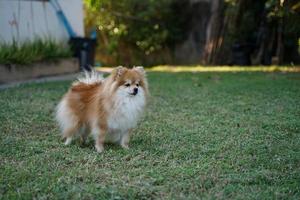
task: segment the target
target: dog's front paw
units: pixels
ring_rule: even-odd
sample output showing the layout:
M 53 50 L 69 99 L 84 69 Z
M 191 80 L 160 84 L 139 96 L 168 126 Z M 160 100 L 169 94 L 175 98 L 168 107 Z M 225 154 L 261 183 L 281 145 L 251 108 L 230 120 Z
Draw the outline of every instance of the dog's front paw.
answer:
M 129 148 L 128 144 L 121 144 L 121 147 L 124 149 L 129 149 Z
M 104 151 L 104 149 L 103 145 L 95 145 L 96 150 L 99 154 L 100 153 Z

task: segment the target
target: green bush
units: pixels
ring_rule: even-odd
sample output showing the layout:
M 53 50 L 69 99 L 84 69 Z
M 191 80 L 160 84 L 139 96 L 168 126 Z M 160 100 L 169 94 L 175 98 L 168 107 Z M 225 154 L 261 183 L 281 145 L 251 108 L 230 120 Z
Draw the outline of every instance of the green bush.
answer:
M 85 22 L 88 29 L 96 26 L 99 33 L 99 47 L 100 55 L 109 57 L 115 63 L 121 62 L 127 64 L 157 64 L 158 55 L 171 49 L 177 44 L 185 39 L 187 34 L 186 30 L 188 25 L 186 22 L 189 15 L 188 13 L 190 4 L 188 0 L 163 0 L 159 1 L 147 0 L 122 0 L 118 1 L 104 0 L 85 0 L 86 17 Z M 155 55 L 156 61 L 151 62 L 150 57 Z M 101 61 L 105 63 L 106 58 L 100 57 Z
M 171 64 L 176 62 L 176 48 L 180 46 L 185 41 L 190 34 L 194 38 L 193 45 L 197 46 L 199 52 L 210 53 L 205 51 L 206 35 L 207 29 L 196 32 L 193 26 L 199 26 L 194 21 L 199 19 L 197 4 L 201 6 L 200 1 L 180 0 L 84 0 L 86 12 L 85 22 L 87 29 L 87 33 L 93 28 L 97 28 L 99 34 L 98 39 L 97 60 L 100 60 L 103 64 L 116 65 L 122 64 L 137 65 L 141 64 L 146 65 L 153 65 L 165 63 Z M 222 16 L 219 27 L 215 29 L 215 33 L 219 32 L 217 40 L 219 44 L 219 50 L 212 51 L 212 53 L 219 52 L 218 58 L 220 64 L 228 64 L 231 59 L 231 53 L 232 45 L 236 43 L 243 44 L 251 44 L 254 48 L 253 53 L 260 52 L 261 48 L 264 52 L 261 57 L 268 57 L 268 55 L 281 57 L 288 63 L 294 60 L 300 59 L 295 55 L 297 52 L 297 43 L 300 33 L 300 17 L 299 13 L 300 9 L 300 5 L 299 0 L 263 0 L 259 1 L 247 0 L 225 0 L 219 2 L 220 8 L 211 16 L 208 11 L 207 24 L 209 18 L 219 16 Z M 206 1 L 209 6 L 212 1 Z M 199 54 L 199 63 L 202 58 Z M 256 58 L 261 62 L 262 58 Z M 183 58 L 182 62 L 187 62 Z M 203 27 L 207 27 L 204 23 Z M 280 38 L 278 34 L 282 35 Z M 282 45 L 283 50 L 280 49 Z
M 30 64 L 34 62 L 45 60 L 55 60 L 61 58 L 71 57 L 72 54 L 70 49 L 67 44 L 59 44 L 53 40 L 46 40 L 38 39 L 34 41 L 27 41 L 20 44 L 15 41 L 11 44 L 0 44 L 0 64 Z

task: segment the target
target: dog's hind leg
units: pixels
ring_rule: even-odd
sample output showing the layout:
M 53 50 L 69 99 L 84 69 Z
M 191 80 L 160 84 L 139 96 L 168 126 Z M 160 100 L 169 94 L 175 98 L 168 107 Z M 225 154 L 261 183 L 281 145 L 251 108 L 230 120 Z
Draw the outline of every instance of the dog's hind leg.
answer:
M 80 134 L 80 139 L 82 144 L 85 144 L 88 136 L 90 133 L 90 128 L 86 125 L 84 126 L 83 126 L 81 131 Z
M 94 136 L 96 142 L 95 145 L 95 149 L 96 147 L 97 152 L 101 153 L 104 149 L 104 142 L 106 133 L 106 129 L 96 124 L 92 128 L 92 133 Z
M 67 139 L 66 137 L 66 140 L 64 144 L 66 145 L 70 145 L 72 141 L 73 138 L 72 137 L 68 137 Z
M 65 130 L 64 129 L 62 134 L 64 139 L 65 138 L 66 138 L 65 145 L 67 145 L 71 144 L 73 138 L 78 131 L 78 125 L 77 125 L 75 126 L 74 126 L 67 128 Z
M 72 112 L 68 105 L 66 100 L 65 99 L 61 101 L 57 107 L 56 115 L 56 119 L 58 122 L 62 131 L 62 136 L 65 140 L 66 138 L 65 145 L 69 145 L 71 143 L 73 136 L 77 133 L 80 126 L 78 117 L 72 113 Z

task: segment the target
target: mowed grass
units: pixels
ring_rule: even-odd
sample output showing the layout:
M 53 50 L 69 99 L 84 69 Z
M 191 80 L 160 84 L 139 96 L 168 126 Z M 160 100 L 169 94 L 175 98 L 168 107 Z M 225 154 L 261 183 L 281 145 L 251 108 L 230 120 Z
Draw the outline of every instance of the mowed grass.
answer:
M 67 81 L 24 85 L 19 87 L 0 91 L 0 199 L 176 199 L 300 199 L 300 73 L 174 73 L 150 72 L 148 75 L 152 97 L 144 118 L 135 130 L 130 145 L 130 150 L 124 150 L 116 145 L 106 145 L 104 154 L 96 153 L 92 139 L 83 147 L 78 141 L 69 146 L 63 146 L 57 126 L 53 118 L 55 106 L 71 83 Z

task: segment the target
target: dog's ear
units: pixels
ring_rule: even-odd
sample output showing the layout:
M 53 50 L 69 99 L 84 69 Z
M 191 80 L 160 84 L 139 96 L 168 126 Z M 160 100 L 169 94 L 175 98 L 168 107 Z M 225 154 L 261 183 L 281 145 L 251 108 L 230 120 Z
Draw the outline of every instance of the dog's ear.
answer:
M 112 75 L 114 79 L 116 79 L 122 76 L 122 75 L 126 70 L 126 68 L 122 66 L 119 66 L 117 67 L 113 70 L 111 75 Z
M 141 75 L 145 75 L 145 71 L 143 67 L 144 66 L 136 66 L 132 69 L 134 70 L 141 74 Z

